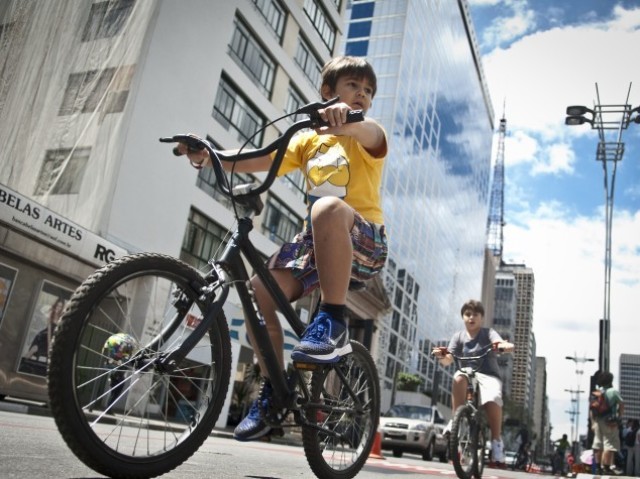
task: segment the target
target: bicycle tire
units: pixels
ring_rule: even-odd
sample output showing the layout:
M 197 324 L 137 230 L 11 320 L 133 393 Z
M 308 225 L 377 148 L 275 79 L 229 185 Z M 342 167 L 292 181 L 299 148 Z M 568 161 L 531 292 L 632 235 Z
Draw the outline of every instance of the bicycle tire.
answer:
M 473 477 L 476 479 L 481 479 L 484 470 L 485 462 L 485 457 L 486 431 L 481 420 L 476 419 L 475 423 L 476 425 L 475 440 L 476 448 L 475 459 L 473 469 Z M 476 411 L 476 416 L 481 412 Z
M 53 335 L 48 374 L 49 401 L 52 413 L 61 435 L 74 454 L 91 469 L 113 478 L 146 478 L 164 474 L 186 461 L 208 437 L 221 411 L 229 383 L 231 364 L 231 352 L 228 326 L 223 312 L 215 317 L 208 332 L 186 357 L 169 370 L 161 370 L 154 361 L 159 355 L 177 347 L 202 317 L 205 306 L 199 298 L 206 281 L 194 268 L 170 256 L 145 253 L 122 257 L 96 271 L 79 286 L 69 301 Z M 127 342 L 134 344 L 134 350 L 126 351 Z M 124 333 L 129 337 L 117 336 L 115 341 L 113 334 Z
M 369 456 L 377 432 L 380 412 L 380 400 L 379 381 L 376 366 L 368 350 L 361 344 L 355 341 L 351 341 L 353 352 L 343 358 L 336 364 L 326 366 L 320 371 L 314 371 L 311 378 L 310 406 L 306 408 L 305 415 L 312 426 L 302 426 L 303 446 L 307 460 L 314 474 L 320 479 L 349 479 L 354 477 L 362 468 Z M 338 436 L 319 430 L 314 426 L 322 427 Z M 357 401 L 350 395 L 349 391 L 353 391 Z
M 472 432 L 474 411 L 472 407 L 468 405 L 462 405 L 456 411 L 452 423 L 450 438 L 450 456 L 452 460 L 456 474 L 461 479 L 471 479 L 474 473 L 474 469 L 476 449 Z
M 531 472 L 533 464 L 533 458 L 531 454 L 527 454 L 527 456 L 525 460 L 524 468 L 525 472 Z

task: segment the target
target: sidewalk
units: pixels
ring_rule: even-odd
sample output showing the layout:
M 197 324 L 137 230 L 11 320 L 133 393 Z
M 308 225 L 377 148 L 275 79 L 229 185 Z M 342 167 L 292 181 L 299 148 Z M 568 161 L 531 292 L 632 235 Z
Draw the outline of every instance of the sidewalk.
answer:
M 46 403 L 15 398 L 7 396 L 4 400 L 0 400 L 0 411 L 19 413 L 32 415 L 47 416 L 52 416 L 51 411 Z M 295 428 L 290 428 L 283 436 L 273 435 L 263 439 L 262 441 L 298 447 L 302 447 L 302 439 L 299 426 Z M 214 428 L 210 435 L 229 439 L 233 439 L 233 427 L 228 427 L 224 428 Z

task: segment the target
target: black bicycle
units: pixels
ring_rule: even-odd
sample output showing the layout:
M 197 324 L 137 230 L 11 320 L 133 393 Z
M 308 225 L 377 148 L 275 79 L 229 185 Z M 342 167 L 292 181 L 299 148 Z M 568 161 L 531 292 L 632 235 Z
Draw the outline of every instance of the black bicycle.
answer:
M 467 380 L 466 401 L 455 412 L 452 422 L 451 432 L 449 438 L 449 454 L 452 460 L 456 474 L 460 479 L 481 478 L 485 466 L 486 422 L 484 412 L 479 403 L 480 393 L 476 373 L 481 368 L 484 361 L 493 348 L 491 344 L 481 355 L 470 357 L 462 357 L 448 351 L 454 359 L 456 370 L 466 376 Z M 476 367 L 468 366 L 462 366 L 465 362 L 476 362 Z
M 338 99 L 308 104 L 292 114 L 309 114 L 309 119 L 294 123 L 277 139 L 262 149 L 224 156 L 204 140 L 189 134 L 160 139 L 164 142 L 183 142 L 195 150 L 204 148 L 210 153 L 219 188 L 232 202 L 238 223 L 220 256 L 210 260 L 208 271 L 202 273 L 178 259 L 163 254 L 143 253 L 122 257 L 97 270 L 76 289 L 53 335 L 48 376 L 50 406 L 61 435 L 75 455 L 93 470 L 111 477 L 152 477 L 166 473 L 186 461 L 209 436 L 220 414 L 230 381 L 231 357 L 229 330 L 223 307 L 232 286 L 237 290 L 247 323 L 257 341 L 253 348 L 263 358 L 274 389 L 271 405 L 263 420 L 274 427 L 287 427 L 281 419 L 293 416 L 290 426 L 301 426 L 304 451 L 311 468 L 318 478 L 352 478 L 359 472 L 369 455 L 378 426 L 380 404 L 379 381 L 375 364 L 366 347 L 351 340 L 353 352 L 334 364 L 296 364 L 285 373 L 281 370 L 255 300 L 244 259 L 259 276 L 293 330 L 299 337 L 306 328 L 269 272 L 249 238 L 254 218 L 264 207 L 259 195 L 272 185 L 290 139 L 298 130 L 322 126 L 318 111 Z M 262 184 L 242 184 L 234 188 L 219 159 L 238 161 L 274 152 L 273 164 Z M 362 111 L 351 111 L 348 121 L 362 121 Z
M 512 466 L 512 470 L 521 470 L 526 472 L 530 472 L 532 467 L 532 456 L 530 450 L 529 451 L 530 444 L 523 444 L 519 449 L 515 459 Z

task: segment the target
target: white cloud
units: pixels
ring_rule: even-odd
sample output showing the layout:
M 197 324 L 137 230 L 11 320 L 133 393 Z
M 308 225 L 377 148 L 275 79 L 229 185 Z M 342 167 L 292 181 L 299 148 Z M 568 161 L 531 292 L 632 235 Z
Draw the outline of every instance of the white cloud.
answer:
M 640 76 L 640 63 L 631 60 L 623 54 L 640 41 L 640 9 L 625 10 L 620 7 L 616 9 L 616 17 L 609 23 L 595 23 L 574 27 L 556 28 L 526 36 L 505 49 L 497 49 L 483 57 L 483 63 L 493 99 L 500 103 L 506 98 L 508 120 L 512 129 L 521 129 L 540 135 L 546 139 L 560 138 L 568 134 L 586 134 L 588 127 L 570 128 L 564 126 L 565 109 L 568 104 L 583 104 L 588 106 L 596 100 L 595 82 L 599 84 L 601 104 L 625 104 L 630 82 Z M 630 99 L 632 105 L 640 104 L 640 91 L 632 89 Z
M 539 150 L 539 145 L 537 140 L 522 130 L 517 130 L 505 138 L 505 151 L 509 153 L 505 156 L 505 166 L 507 167 L 525 163 L 533 163 Z M 506 128 L 510 129 L 509 124 Z
M 518 8 L 512 17 L 502 17 L 495 19 L 491 26 L 485 29 L 482 34 L 483 44 L 496 46 L 510 41 L 532 30 L 535 26 L 535 13 L 531 10 Z
M 574 172 L 575 155 L 569 144 L 555 143 L 545 148 L 545 155 L 543 159 L 535 164 L 532 169 L 532 174 L 550 173 L 554 174 L 561 173 L 566 173 L 570 174 Z

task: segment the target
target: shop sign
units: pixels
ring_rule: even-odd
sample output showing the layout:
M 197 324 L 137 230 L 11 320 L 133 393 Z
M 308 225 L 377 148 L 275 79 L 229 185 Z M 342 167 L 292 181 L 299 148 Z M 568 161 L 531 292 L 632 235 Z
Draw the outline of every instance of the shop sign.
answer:
M 100 266 L 111 261 L 120 256 L 127 254 L 126 250 L 108 241 L 63 217 L 25 196 L 3 185 L 0 185 L 0 221 L 13 229 L 18 230 L 41 241 L 87 261 L 92 264 Z

